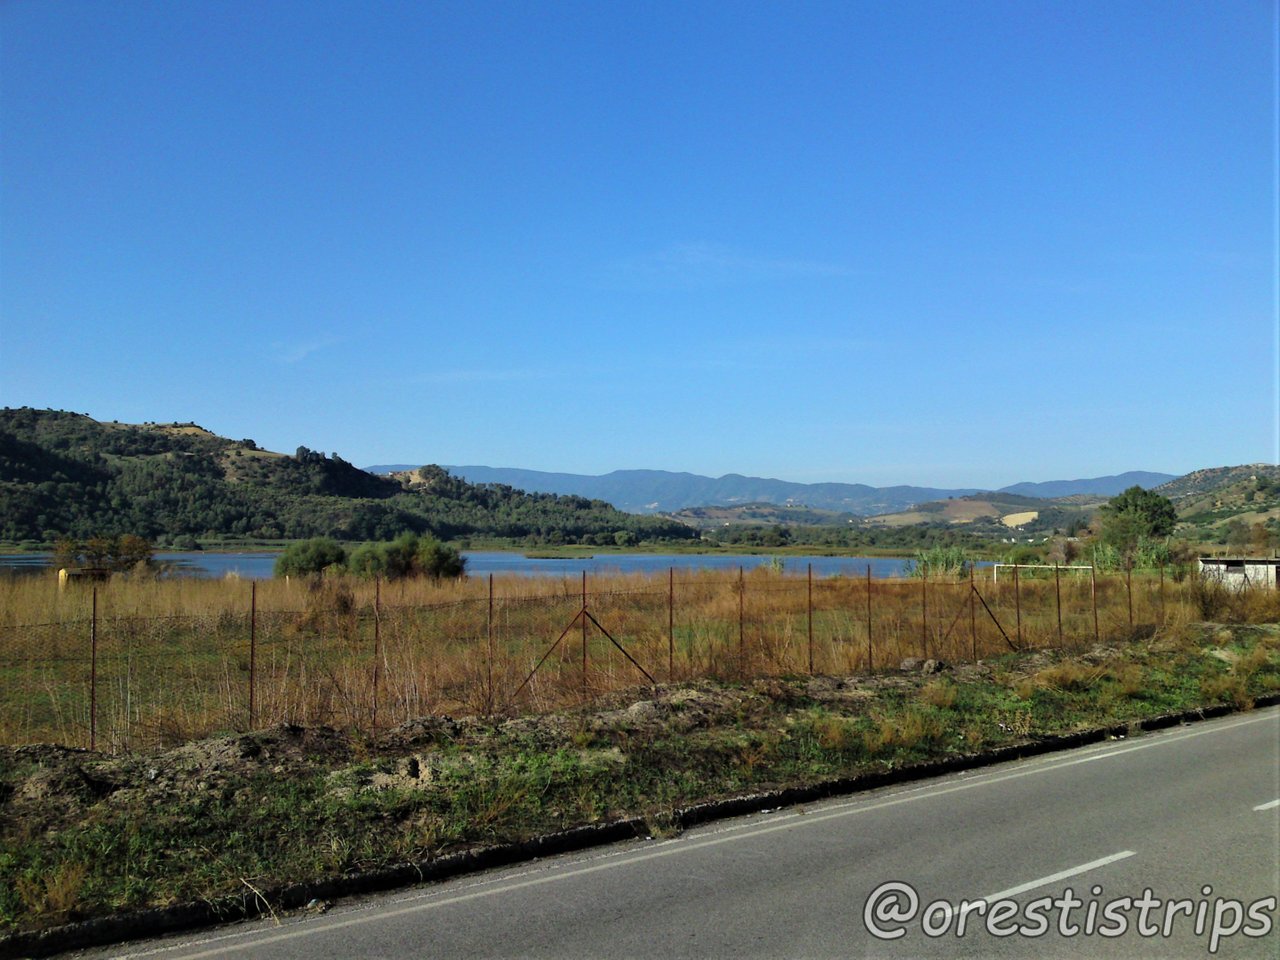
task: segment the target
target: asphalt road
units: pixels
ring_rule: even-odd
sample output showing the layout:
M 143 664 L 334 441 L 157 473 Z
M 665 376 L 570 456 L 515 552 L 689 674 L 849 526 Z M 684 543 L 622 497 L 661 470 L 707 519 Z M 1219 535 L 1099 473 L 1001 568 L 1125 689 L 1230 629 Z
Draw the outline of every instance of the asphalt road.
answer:
M 1280 957 L 1280 708 L 1272 708 L 955 776 L 710 825 L 669 840 L 643 840 L 343 904 L 323 915 L 247 924 L 93 953 L 98 956 L 296 958 L 335 957 L 854 957 L 865 956 Z

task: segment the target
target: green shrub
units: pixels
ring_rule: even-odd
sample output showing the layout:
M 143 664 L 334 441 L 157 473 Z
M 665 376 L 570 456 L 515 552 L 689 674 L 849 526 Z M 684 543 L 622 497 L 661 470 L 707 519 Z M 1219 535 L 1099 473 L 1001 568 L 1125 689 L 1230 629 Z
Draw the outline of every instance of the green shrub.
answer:
M 937 546 L 922 550 L 918 550 L 913 561 L 908 561 L 907 570 L 909 576 L 918 577 L 959 577 L 967 574 L 971 562 L 964 548 L 957 546 Z
M 364 544 L 352 553 L 348 566 L 352 573 L 366 578 L 381 577 L 390 580 L 424 575 L 435 580 L 462 576 L 465 570 L 465 560 L 458 550 L 431 537 L 406 532 L 394 541 Z
M 346 551 L 335 541 L 328 538 L 316 538 L 289 545 L 277 559 L 273 569 L 276 576 L 299 576 L 323 573 L 327 568 L 344 566 L 347 560 Z

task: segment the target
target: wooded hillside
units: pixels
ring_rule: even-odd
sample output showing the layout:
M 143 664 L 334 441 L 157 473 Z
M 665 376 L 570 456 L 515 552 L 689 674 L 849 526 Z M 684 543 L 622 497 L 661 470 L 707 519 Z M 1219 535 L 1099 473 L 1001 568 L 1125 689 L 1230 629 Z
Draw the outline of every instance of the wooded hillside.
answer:
M 346 540 L 388 540 L 404 532 L 429 533 L 441 539 L 481 536 L 519 539 L 538 544 L 581 543 L 598 544 L 695 538 L 697 532 L 673 520 L 625 514 L 601 501 L 572 496 L 527 493 L 507 486 L 470 484 L 433 465 L 401 477 L 380 477 L 361 470 L 339 457 L 299 447 L 292 456 L 259 449 L 254 441 L 224 439 L 194 424 L 127 424 L 99 422 L 84 414 L 26 408 L 0 410 L 0 540 L 51 542 L 61 537 L 135 534 L 163 544 L 189 538 L 299 539 L 323 535 Z

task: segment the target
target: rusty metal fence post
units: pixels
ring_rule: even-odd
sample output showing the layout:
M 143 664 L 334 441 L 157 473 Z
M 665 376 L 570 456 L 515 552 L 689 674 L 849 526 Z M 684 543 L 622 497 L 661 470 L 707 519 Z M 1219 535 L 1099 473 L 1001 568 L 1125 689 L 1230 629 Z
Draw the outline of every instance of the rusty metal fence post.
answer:
M 375 577 L 374 622 L 373 665 L 372 677 L 371 732 L 376 732 L 378 720 L 378 696 L 380 681 L 380 659 L 381 655 L 380 642 L 380 577 Z
M 486 669 L 486 715 L 492 715 L 494 703 L 493 669 L 494 651 L 494 638 L 493 634 L 494 614 L 494 580 L 492 571 L 488 576 L 488 596 L 486 630 L 486 648 L 487 652 Z
M 1095 644 L 1100 643 L 1100 631 L 1098 611 L 1096 581 L 1096 567 L 1091 564 L 1091 601 L 1093 617 L 1095 640 Z
M 808 582 L 807 607 L 808 616 L 807 620 L 808 634 L 808 671 L 811 676 L 814 672 L 814 644 L 813 621 L 813 578 L 812 563 L 809 563 L 807 572 Z
M 1013 569 L 1015 600 L 1016 622 L 1016 637 L 1018 646 L 1021 648 L 1023 644 L 1021 612 L 1020 593 L 1019 568 L 1015 562 Z
M 668 682 L 672 682 L 674 678 L 674 568 L 669 566 L 668 588 Z
M 976 620 L 975 602 L 977 594 L 973 562 L 969 564 L 969 609 L 971 632 L 971 659 L 976 662 L 978 658 L 977 653 Z
M 250 644 L 249 667 L 249 694 L 248 709 L 249 721 L 248 725 L 251 732 L 256 728 L 257 723 L 256 700 L 256 581 L 251 581 L 250 612 Z
M 90 688 L 90 751 L 96 750 L 97 702 L 97 653 L 98 645 L 97 640 L 98 612 L 98 589 L 96 585 L 92 588 L 91 623 L 91 665 Z
M 588 605 L 587 578 L 585 569 L 582 574 L 582 583 L 581 606 L 554 642 L 544 653 L 512 695 L 512 701 L 517 700 L 520 694 L 536 675 L 543 665 L 572 631 L 575 625 L 580 625 L 582 633 L 581 669 L 581 681 L 585 702 L 588 692 L 589 669 L 588 652 L 589 624 L 595 626 L 601 633 L 653 686 L 658 682 L 595 617 L 590 611 Z
M 743 568 L 740 564 L 738 572 L 738 648 L 739 674 L 744 677 L 746 673 L 745 640 L 744 620 L 745 616 L 745 582 Z
M 1062 608 L 1060 584 L 1060 568 L 1056 561 L 1054 565 L 1055 583 L 1056 610 L 1057 616 L 1057 636 L 1058 648 L 1062 649 L 1064 645 L 1062 618 Z
M 928 624 L 927 611 L 927 570 L 921 568 L 921 593 L 922 615 L 921 644 L 921 658 L 926 660 L 928 655 L 927 650 Z
M 866 584 L 867 588 L 866 599 L 867 634 L 867 668 L 868 674 L 874 670 L 873 654 L 872 627 L 872 593 L 871 566 L 867 563 L 866 570 Z
M 1132 559 L 1129 559 L 1126 565 L 1126 584 L 1128 603 L 1128 620 L 1131 632 L 1134 625 L 1132 587 Z

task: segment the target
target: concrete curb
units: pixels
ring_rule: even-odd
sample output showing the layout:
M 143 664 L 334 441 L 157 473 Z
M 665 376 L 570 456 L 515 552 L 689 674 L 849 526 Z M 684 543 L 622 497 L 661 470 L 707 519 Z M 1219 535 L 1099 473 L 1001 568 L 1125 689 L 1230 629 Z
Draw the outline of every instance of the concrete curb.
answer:
M 313 900 L 327 900 L 405 887 L 649 835 L 649 825 L 644 817 L 630 817 L 602 824 L 581 826 L 519 842 L 480 847 L 419 862 L 310 882 L 298 883 L 216 899 L 92 919 L 35 932 L 12 934 L 0 939 L 0 959 L 50 956 L 60 952 L 116 943 L 253 918 L 279 910 L 297 910 Z M 1241 712 L 1233 705 L 1219 705 L 1047 738 L 980 753 L 854 777 L 840 778 L 806 786 L 784 788 L 706 802 L 676 811 L 672 822 L 682 828 L 774 808 L 852 794 L 1066 750 L 1140 732 L 1153 731 Z M 1280 693 L 1256 699 L 1254 709 L 1280 705 Z

